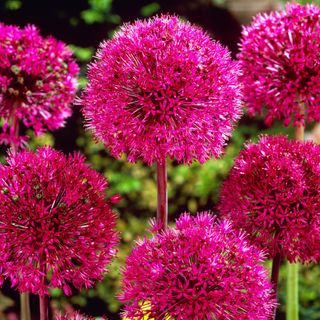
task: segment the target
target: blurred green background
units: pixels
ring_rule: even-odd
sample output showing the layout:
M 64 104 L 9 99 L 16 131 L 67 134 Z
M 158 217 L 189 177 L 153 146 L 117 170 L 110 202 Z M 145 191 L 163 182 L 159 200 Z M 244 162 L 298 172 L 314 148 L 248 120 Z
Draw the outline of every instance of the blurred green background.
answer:
M 259 11 L 268 11 L 284 4 L 268 0 L 167 0 L 155 1 L 113 0 L 49 0 L 45 1 L 29 0 L 1 0 L 0 5 L 0 22 L 22 26 L 31 23 L 39 27 L 43 35 L 52 35 L 70 45 L 81 68 L 80 89 L 86 85 L 86 67 L 101 40 L 110 39 L 121 23 L 163 12 L 168 13 L 176 13 L 201 26 L 230 49 L 235 57 L 242 24 L 249 23 L 252 16 Z M 121 160 L 112 159 L 101 144 L 96 144 L 83 128 L 83 121 L 78 107 L 74 107 L 74 114 L 64 129 L 38 137 L 32 137 L 29 147 L 34 148 L 40 145 L 49 144 L 68 153 L 78 149 L 85 154 L 92 167 L 101 172 L 108 178 L 110 185 L 108 196 L 118 193 L 122 194 L 122 201 L 114 207 L 119 216 L 118 227 L 122 239 L 117 259 L 110 266 L 110 271 L 105 278 L 92 289 L 80 292 L 75 291 L 72 297 L 66 298 L 59 289 L 52 290 L 52 309 L 74 308 L 96 317 L 106 315 L 111 319 L 120 319 L 119 312 L 121 306 L 115 295 L 119 292 L 120 276 L 119 271 L 125 262 L 125 258 L 130 251 L 135 239 L 145 233 L 148 219 L 154 216 L 156 211 L 156 197 L 155 168 L 146 166 L 141 163 L 129 164 L 124 156 Z M 219 187 L 230 169 L 235 158 L 247 139 L 256 140 L 259 134 L 273 134 L 282 132 L 293 136 L 293 131 L 276 124 L 270 129 L 265 126 L 262 119 L 251 119 L 244 116 L 235 130 L 225 153 L 220 159 L 207 161 L 203 166 L 196 163 L 189 166 L 179 165 L 174 162 L 169 162 L 168 175 L 170 221 L 172 222 L 184 211 L 196 212 L 206 210 L 215 211 L 215 206 L 219 198 Z M 301 267 L 300 288 L 301 320 L 320 320 L 320 267 L 315 265 Z M 10 288 L 10 284 L 6 282 L 0 295 L 0 319 L 15 319 L 19 309 L 17 293 Z M 280 286 L 280 301 L 285 303 L 286 297 L 284 287 L 286 273 L 282 267 Z M 37 319 L 37 298 L 31 296 L 33 319 Z M 282 306 L 276 319 L 285 319 L 285 311 Z M 312 126 L 306 131 L 311 132 Z M 270 261 L 267 265 L 270 269 Z

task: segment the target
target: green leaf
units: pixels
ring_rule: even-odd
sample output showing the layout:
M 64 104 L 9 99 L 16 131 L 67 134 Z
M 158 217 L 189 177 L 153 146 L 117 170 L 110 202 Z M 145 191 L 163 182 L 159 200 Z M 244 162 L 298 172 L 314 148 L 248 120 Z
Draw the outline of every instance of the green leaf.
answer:
M 90 61 L 92 56 L 94 52 L 94 48 L 92 47 L 80 47 L 72 44 L 68 46 L 70 47 L 70 48 L 73 52 L 77 60 L 81 61 L 82 62 L 86 62 Z
M 160 7 L 160 5 L 156 2 L 152 2 L 154 3 L 151 3 L 142 7 L 140 10 L 141 15 L 145 17 L 151 16 L 152 15 L 158 11 L 159 11 Z
M 22 6 L 22 2 L 19 0 L 6 0 L 5 4 L 5 8 L 9 10 L 16 11 L 14 10 L 19 10 Z

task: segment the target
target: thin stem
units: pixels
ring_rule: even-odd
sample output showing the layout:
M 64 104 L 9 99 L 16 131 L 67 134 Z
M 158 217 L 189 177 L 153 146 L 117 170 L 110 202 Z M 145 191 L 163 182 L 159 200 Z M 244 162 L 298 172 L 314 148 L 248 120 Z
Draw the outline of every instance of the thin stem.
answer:
M 302 141 L 304 141 L 304 126 L 302 125 L 297 125 L 299 126 L 295 127 L 295 132 L 294 134 L 295 140 Z
M 162 161 L 157 163 L 157 187 L 158 203 L 157 216 L 157 220 L 160 225 L 162 230 L 166 229 L 168 221 L 168 205 L 167 184 L 167 175 L 166 158 Z
M 45 295 L 41 295 L 39 296 L 40 310 L 40 320 L 47 320 L 49 319 L 48 314 L 48 297 Z
M 294 138 L 294 139 L 300 141 L 304 141 L 304 124 L 299 124 L 295 127 Z M 299 109 L 300 107 L 300 114 L 303 120 L 305 117 L 305 108 L 303 104 L 300 104 Z
M 17 102 L 13 103 L 13 112 L 11 118 L 11 124 L 14 136 L 18 142 L 19 132 L 19 123 L 18 119 L 16 115 L 17 103 L 15 103 Z M 18 147 L 17 146 L 14 142 L 13 144 L 12 142 L 11 147 L 14 152 L 17 152 Z
M 31 314 L 29 298 L 29 293 L 21 293 L 20 296 L 20 302 L 21 316 L 21 320 L 31 320 Z
M 40 294 L 39 296 L 40 314 L 40 320 L 49 320 L 48 311 L 48 296 L 45 294 Z M 44 252 L 41 257 L 40 262 L 41 271 L 43 272 L 43 276 L 42 280 L 43 286 L 46 286 L 46 265 L 43 258 L 44 254 Z M 41 265 L 42 263 L 42 267 Z
M 274 295 L 277 302 L 277 296 L 278 284 L 279 274 L 281 262 L 281 257 L 279 253 L 275 255 L 275 256 L 273 259 L 272 265 L 271 282 L 273 286 Z M 275 307 L 273 318 L 274 320 L 276 319 L 276 315 L 277 307 Z
M 299 318 L 299 305 L 298 300 L 299 302 L 298 291 L 298 277 L 299 265 L 297 264 L 292 264 L 288 262 L 287 265 L 287 294 L 286 315 L 286 319 L 289 320 L 298 320 Z
M 287 263 L 287 301 L 286 308 L 287 320 L 299 320 L 299 304 L 298 283 L 299 275 L 298 271 L 300 266 L 296 263 Z M 294 138 L 299 141 L 304 141 L 304 125 L 298 125 L 295 129 Z M 302 115 L 304 115 L 304 108 L 301 104 L 300 110 Z
M 23 293 L 20 293 L 20 308 L 21 320 L 31 320 L 30 299 L 28 291 Z M 19 135 L 19 124 L 18 120 L 16 116 L 17 102 L 14 102 L 12 108 L 13 106 L 13 111 L 12 115 L 11 120 L 12 129 L 14 134 L 14 137 L 18 139 Z M 17 152 L 17 145 L 14 143 L 12 143 L 11 147 L 14 152 Z

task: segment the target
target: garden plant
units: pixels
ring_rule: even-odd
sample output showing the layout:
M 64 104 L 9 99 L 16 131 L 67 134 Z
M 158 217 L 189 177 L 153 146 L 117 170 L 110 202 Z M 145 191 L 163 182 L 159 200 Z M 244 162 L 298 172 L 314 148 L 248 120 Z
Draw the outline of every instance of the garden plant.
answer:
M 201 27 L 174 14 L 162 13 L 125 23 L 101 43 L 88 65 L 79 67 L 75 57 L 86 56 L 86 51 L 58 40 L 52 36 L 43 36 L 41 30 L 32 24 L 22 26 L 0 23 L 0 114 L 2 121 L 0 140 L 3 146 L 3 162 L 0 166 L 0 286 L 9 286 L 20 295 L 19 320 L 89 320 L 97 318 L 79 307 L 71 307 L 70 301 L 101 294 L 122 320 L 276 320 L 285 311 L 287 320 L 320 319 L 320 308 L 313 313 L 299 307 L 299 270 L 316 273 L 320 259 L 320 146 L 312 141 L 305 141 L 305 129 L 320 121 L 320 8 L 315 4 L 289 3 L 277 11 L 257 15 L 249 26 L 243 27 L 237 55 L 233 58 L 230 50 Z M 52 132 L 67 125 L 73 112 L 83 116 L 77 150 L 67 155 L 51 145 Z M 118 21 L 99 1 L 91 1 L 92 11 L 83 11 L 83 19 L 103 19 L 105 13 L 110 21 Z M 141 187 L 145 196 L 136 197 L 134 206 L 145 200 L 148 213 L 139 217 L 122 217 L 124 211 L 131 212 L 130 199 Z M 202 180 L 202 208 L 191 200 Z M 188 190 L 185 175 L 202 177 Z M 253 129 L 244 123 L 257 116 L 260 128 Z M 158 7 L 153 2 L 141 12 L 156 13 Z M 30 302 L 37 295 L 37 311 L 30 307 Z M 178 195 L 187 190 L 189 197 L 180 201 Z M 113 319 L 109 312 L 98 319 Z

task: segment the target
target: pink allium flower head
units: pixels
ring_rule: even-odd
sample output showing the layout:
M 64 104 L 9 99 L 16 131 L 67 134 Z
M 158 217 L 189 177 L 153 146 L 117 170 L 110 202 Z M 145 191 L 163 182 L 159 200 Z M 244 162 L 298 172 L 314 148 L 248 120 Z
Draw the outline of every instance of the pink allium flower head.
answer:
M 42 147 L 36 153 L 25 151 L 10 155 L 7 160 L 9 165 L 0 165 L 0 279 L 9 278 L 13 286 L 17 286 L 20 291 L 27 291 L 37 294 L 48 294 L 48 287 L 55 287 L 62 288 L 66 294 L 71 294 L 71 284 L 77 288 L 92 286 L 95 280 L 100 280 L 105 269 L 115 252 L 115 247 L 118 238 L 115 230 L 116 218 L 109 205 L 104 199 L 107 182 L 104 177 L 88 167 L 79 153 L 66 157 L 62 153 L 48 147 Z M 42 282 L 44 273 L 47 275 L 46 283 Z
M 320 121 L 320 8 L 314 5 L 302 5 L 289 3 L 283 11 L 257 15 L 250 26 L 244 28 L 240 45 L 241 51 L 238 56 L 243 74 L 242 79 L 244 86 L 244 95 L 250 114 L 259 113 L 266 107 L 266 123 L 271 125 L 274 119 L 283 119 L 286 126 L 293 120 L 293 125 L 304 124 L 305 120 L 312 121 Z M 305 104 L 306 120 L 300 109 L 301 104 Z
M 320 147 L 310 142 L 291 141 L 282 135 L 272 137 L 261 137 L 258 144 L 249 143 L 236 160 L 234 166 L 222 187 L 221 192 L 220 212 L 224 216 L 231 219 L 235 226 L 244 230 L 249 234 L 253 243 L 265 249 L 270 259 L 278 254 L 292 262 L 296 261 L 305 262 L 320 259 L 320 211 Z
M 0 96 L 0 116 L 8 122 L 14 114 L 27 127 L 32 127 L 34 131 L 37 135 L 47 130 L 53 130 L 63 126 L 65 119 L 71 115 L 70 103 L 73 101 L 76 91 L 76 76 L 79 70 L 77 65 L 72 57 L 72 53 L 62 42 L 58 41 L 51 37 L 45 38 L 41 37 L 36 27 L 29 25 L 22 29 L 15 26 L 8 26 L 0 23 L 0 85 L 1 89 Z M 2 141 L 11 142 L 13 133 L 5 128 L 5 132 L 0 137 Z
M 90 66 L 88 75 L 89 83 L 83 95 L 83 112 L 87 121 L 87 126 L 92 129 L 96 137 L 103 142 L 115 158 L 124 152 L 128 154 L 128 159 L 133 162 L 140 158 L 149 165 L 155 162 L 162 162 L 166 156 L 173 158 L 180 162 L 189 163 L 194 159 L 203 162 L 209 158 L 220 154 L 227 138 L 231 134 L 233 122 L 239 118 L 240 111 L 238 75 L 238 65 L 231 60 L 229 51 L 213 40 L 201 29 L 186 22 L 180 21 L 178 17 L 165 15 L 147 20 L 124 25 L 111 41 L 102 42 L 95 60 Z
M 244 235 L 233 230 L 229 222 L 225 221 L 217 223 L 214 217 L 205 212 L 193 217 L 186 213 L 179 218 L 176 223 L 176 228 L 170 228 L 161 233 L 157 233 L 150 239 L 145 239 L 140 241 L 127 259 L 127 264 L 123 274 L 123 292 L 119 299 L 125 303 L 125 316 L 131 319 L 141 319 L 147 314 L 149 318 L 162 319 L 169 316 L 176 320 L 229 319 L 269 319 L 275 304 L 265 268 L 261 264 L 264 255 L 255 247 L 248 245 Z M 142 307 L 144 303 L 148 304 L 147 308 Z

